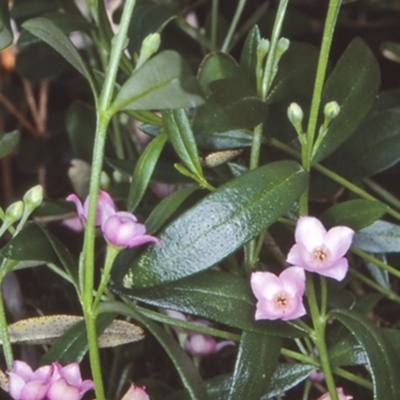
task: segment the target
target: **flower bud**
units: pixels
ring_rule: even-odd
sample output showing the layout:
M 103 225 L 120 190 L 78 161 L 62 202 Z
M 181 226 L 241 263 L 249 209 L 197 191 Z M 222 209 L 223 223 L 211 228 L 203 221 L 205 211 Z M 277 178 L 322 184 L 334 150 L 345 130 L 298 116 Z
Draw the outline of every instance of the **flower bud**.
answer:
M 300 135 L 304 135 L 303 134 L 302 122 L 304 115 L 302 108 L 296 103 L 291 103 L 289 107 L 288 106 L 287 115 L 290 122 L 291 122 L 299 136 L 299 139 L 301 139 Z
M 6 209 L 4 219 L 0 229 L 0 238 L 8 228 L 15 222 L 19 220 L 23 214 L 24 208 L 24 204 L 22 201 L 18 201 L 13 203 Z
M 257 47 L 257 56 L 261 58 L 264 58 L 267 54 L 269 50 L 270 46 L 270 41 L 267 39 L 261 39 Z
M 43 199 L 43 187 L 40 185 L 36 185 L 30 189 L 26 192 L 23 198 L 25 205 L 28 209 L 34 210 L 35 209 L 42 203 Z
M 145 38 L 142 43 L 139 57 L 136 64 L 136 69 L 140 68 L 152 55 L 158 51 L 161 42 L 159 33 L 152 33 L 145 37 Z
M 104 190 L 108 190 L 110 186 L 111 180 L 107 173 L 104 171 L 101 172 L 100 181 L 100 188 Z
M 327 103 L 324 108 L 324 112 L 325 118 L 329 120 L 329 121 L 333 119 L 338 115 L 340 111 L 340 107 L 336 101 L 332 101 L 332 102 Z

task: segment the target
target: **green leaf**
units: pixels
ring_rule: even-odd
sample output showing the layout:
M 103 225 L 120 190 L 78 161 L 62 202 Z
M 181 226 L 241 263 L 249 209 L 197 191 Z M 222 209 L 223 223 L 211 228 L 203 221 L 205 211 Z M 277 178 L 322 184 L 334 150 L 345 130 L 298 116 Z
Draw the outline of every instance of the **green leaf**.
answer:
M 118 285 L 113 285 L 112 290 L 123 296 L 165 309 L 173 309 L 185 313 L 199 316 L 236 328 L 256 333 L 285 337 L 301 337 L 305 333 L 297 327 L 281 321 L 254 321 L 256 302 L 248 281 L 228 273 L 215 271 L 204 271 L 204 272 L 176 281 L 146 289 L 127 289 Z
M 12 44 L 13 40 L 13 35 L 10 23 L 10 18 L 8 6 L 8 0 L 0 0 L 0 50 L 5 48 Z
M 152 234 L 160 229 L 165 222 L 170 218 L 186 199 L 197 190 L 198 190 L 198 186 L 194 186 L 174 192 L 160 202 L 153 210 L 145 222 L 146 229 L 148 234 Z
M 134 211 L 142 199 L 147 187 L 164 146 L 167 141 L 168 137 L 165 133 L 162 133 L 149 143 L 141 155 L 135 167 L 130 188 L 128 199 L 128 210 L 132 212 Z
M 230 130 L 232 131 L 220 132 L 216 132 L 212 133 L 206 132 L 200 133 L 195 135 L 195 139 L 197 144 L 199 148 L 210 150 L 215 150 L 234 149 L 246 147 L 251 147 L 253 138 L 252 134 L 243 131 L 237 130 Z M 262 137 L 262 143 L 267 141 Z
M 45 17 L 38 17 L 29 20 L 23 23 L 22 27 L 33 34 L 52 47 L 60 54 L 75 68 L 90 81 L 93 79 L 86 65 L 80 56 L 78 52 L 71 42 L 55 24 Z
M 12 8 L 10 13 L 12 18 L 19 19 L 25 19 L 38 16 L 48 12 L 52 12 L 57 10 L 57 3 L 53 0 L 35 0 L 34 2 L 30 1 L 17 1 Z
M 334 226 L 341 225 L 347 226 L 357 231 L 369 226 L 385 214 L 389 207 L 378 201 L 365 200 L 361 199 L 356 200 L 352 200 L 337 204 L 331 207 L 323 213 L 320 217 L 326 228 L 328 229 Z
M 21 232 L 8 242 L 0 251 L 0 255 L 13 260 L 42 262 L 44 264 L 53 264 L 63 266 L 77 286 L 78 281 L 77 274 L 76 262 L 65 246 L 59 240 L 43 227 L 36 223 L 32 222 L 28 222 L 21 231 Z
M 277 367 L 280 354 L 281 343 L 281 339 L 274 337 L 243 331 L 241 340 L 235 365 L 235 368 L 232 380 L 232 384 L 229 395 L 228 400 L 258 399 L 264 394 L 270 383 L 271 378 Z
M 151 333 L 164 349 L 170 358 L 176 369 L 188 393 L 191 400 L 202 400 L 207 399 L 205 388 L 196 366 L 184 350 L 183 350 L 175 339 L 157 324 L 147 318 L 127 305 L 119 302 L 105 302 L 100 305 L 100 312 L 117 313 L 131 317 L 145 326 Z
M 240 59 L 240 67 L 241 71 L 246 79 L 248 80 L 252 87 L 256 88 L 256 71 L 257 55 L 257 51 L 258 45 L 261 39 L 260 31 L 257 25 L 254 25 L 247 35 L 241 54 Z
M 154 56 L 139 69 L 123 84 L 114 101 L 109 111 L 112 114 L 120 110 L 139 110 L 162 109 L 169 109 L 198 106 L 204 102 L 199 85 L 188 66 L 179 54 L 173 51 L 167 50 Z
M 343 337 L 337 342 L 328 349 L 330 364 L 331 362 L 332 367 L 340 366 L 344 366 L 363 365 L 367 364 L 367 358 L 365 353 L 361 345 L 357 341 L 353 335 L 347 332 L 346 336 Z
M 178 110 L 167 110 L 163 112 L 163 121 L 166 132 L 177 154 L 186 167 L 196 176 L 203 179 L 203 173 L 196 144 L 188 117 L 184 109 L 180 109 Z
M 354 236 L 353 242 L 353 246 L 365 251 L 373 253 L 383 253 L 400 252 L 399 242 L 400 238 L 400 226 L 382 220 L 378 220 L 368 227 L 363 229 Z
M 289 98 L 296 96 L 304 96 L 312 93 L 319 54 L 319 50 L 315 47 L 308 44 L 291 41 L 288 51 L 284 53 L 279 63 L 277 74 L 273 81 L 271 89 L 268 94 L 266 103 L 271 104 Z
M 0 133 L 0 159 L 6 156 L 14 150 L 18 144 L 20 140 L 20 132 L 17 130 L 14 131 L 9 133 Z
M 286 212 L 304 191 L 308 183 L 308 174 L 294 161 L 282 161 L 269 164 L 244 174 L 224 185 L 206 197 L 182 215 L 164 230 L 159 237 L 163 248 L 148 247 L 132 268 L 126 278 L 127 287 L 142 287 L 151 286 L 185 277 L 206 269 L 217 263 L 267 228 Z
M 391 345 L 382 331 L 375 326 L 372 322 L 362 315 L 354 311 L 346 310 L 333 310 L 329 314 L 337 319 L 353 334 L 365 353 L 367 358 L 368 369 L 372 378 L 374 389 L 374 400 L 385 399 L 397 399 L 400 395 L 400 381 L 398 377 L 400 373 L 400 365 Z
M 340 107 L 340 113 L 330 124 L 328 131 L 319 148 L 312 162 L 317 163 L 325 158 L 334 151 L 339 148 L 344 141 L 352 134 L 371 108 L 377 95 L 380 83 L 380 73 L 379 66 L 375 57 L 367 45 L 359 38 L 354 38 L 342 56 L 339 60 L 334 70 L 328 79 L 324 88 L 321 101 L 322 108 L 327 102 L 336 101 Z
M 55 344 L 44 354 L 40 360 L 40 365 L 47 365 L 57 361 L 64 365 L 73 362 L 81 362 L 88 350 L 87 337 L 85 322 L 83 321 L 78 323 L 67 331 L 61 338 L 57 340 Z M 98 337 L 116 317 L 116 313 L 106 313 L 98 316 L 96 320 L 96 328 Z
M 199 68 L 198 74 L 198 78 L 199 82 L 203 89 L 205 93 L 208 93 L 208 86 L 211 82 L 225 78 L 232 77 L 239 77 L 240 73 L 239 68 L 235 59 L 226 53 L 216 52 L 207 55 L 203 60 Z

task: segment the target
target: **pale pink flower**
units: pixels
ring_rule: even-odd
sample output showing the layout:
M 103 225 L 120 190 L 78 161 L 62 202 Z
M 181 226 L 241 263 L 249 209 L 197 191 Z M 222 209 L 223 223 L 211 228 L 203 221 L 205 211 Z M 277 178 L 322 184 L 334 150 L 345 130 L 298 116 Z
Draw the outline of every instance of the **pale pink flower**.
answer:
M 264 319 L 273 320 L 279 319 L 288 320 L 296 319 L 307 314 L 302 301 L 302 297 L 305 291 L 305 273 L 303 269 L 299 267 L 289 267 L 282 272 L 279 277 L 272 273 L 268 272 L 253 272 L 251 276 L 251 287 L 254 294 L 258 301 L 257 303 L 255 317 L 256 320 Z
M 54 367 L 52 366 L 43 366 L 34 371 L 32 369 L 29 365 L 22 361 L 17 360 L 13 362 L 13 367 L 10 371 L 6 371 L 9 377 L 9 395 L 15 400 L 41 400 L 45 398 L 52 376 Z
M 146 235 L 146 230 L 145 225 L 138 223 L 136 217 L 132 214 L 128 212 L 114 212 L 111 214 L 104 218 L 101 227 L 104 236 L 109 243 L 117 247 L 130 247 L 128 248 L 136 247 L 149 242 L 153 242 L 160 246 L 161 246 L 159 240 L 155 237 L 150 235 Z
M 348 227 L 344 226 L 336 226 L 327 231 L 322 224 L 316 217 L 304 216 L 298 219 L 295 231 L 295 240 L 296 244 L 291 248 L 287 257 L 287 262 L 300 267 L 308 271 L 317 273 L 324 276 L 332 278 L 339 281 L 343 280 L 348 270 L 348 261 L 344 256 L 351 245 L 354 231 Z
M 343 388 L 336 388 L 339 400 L 352 400 L 353 398 L 352 396 L 348 396 L 344 394 Z M 331 400 L 331 395 L 330 397 L 329 393 L 325 393 L 320 397 L 316 400 Z
M 86 380 L 82 381 L 79 365 L 78 363 L 72 363 L 63 367 L 58 363 L 53 363 L 54 369 L 52 380 L 46 395 L 48 400 L 61 400 L 59 399 L 80 400 L 87 391 L 94 389 L 94 384 L 92 380 Z
M 107 212 L 108 215 L 111 210 L 115 210 L 115 206 L 114 202 L 111 197 L 107 192 L 100 190 L 98 197 L 96 219 L 95 226 L 100 227 L 104 218 L 103 214 Z M 71 201 L 75 203 L 77 211 L 78 216 L 81 220 L 86 223 L 88 214 L 90 196 L 88 195 L 83 205 L 78 197 L 74 194 L 70 194 L 66 199 L 67 201 Z
M 122 398 L 121 400 L 151 400 L 145 391 L 145 387 L 140 387 L 136 386 L 132 383 L 130 387 L 128 390 Z
M 182 346 L 186 351 L 194 356 L 203 357 L 219 351 L 223 348 L 230 345 L 235 345 L 234 341 L 223 341 L 217 342 L 212 336 L 200 333 L 193 330 L 188 331 L 179 327 L 174 327 Z M 188 318 L 182 313 L 171 310 L 165 310 L 168 316 L 184 321 L 188 321 Z M 212 324 L 210 321 L 202 319 L 196 319 L 190 322 L 200 326 L 212 327 Z

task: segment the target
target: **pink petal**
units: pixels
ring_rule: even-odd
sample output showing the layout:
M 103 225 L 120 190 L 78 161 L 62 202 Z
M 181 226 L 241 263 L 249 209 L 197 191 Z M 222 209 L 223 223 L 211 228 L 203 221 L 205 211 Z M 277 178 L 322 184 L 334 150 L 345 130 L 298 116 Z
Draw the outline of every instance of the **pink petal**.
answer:
M 82 382 L 79 388 L 79 393 L 81 398 L 87 391 L 95 389 L 94 388 L 94 383 L 92 380 L 88 379 Z
M 343 226 L 338 226 L 330 229 L 326 234 L 324 244 L 331 252 L 332 259 L 335 260 L 344 256 L 350 247 L 352 242 L 353 237 L 355 232 L 351 229 L 347 227 Z
M 79 388 L 82 382 L 81 374 L 79 364 L 75 362 L 69 364 L 62 368 L 60 372 L 61 375 L 66 381 L 69 385 Z
M 313 256 L 313 252 L 309 252 L 303 244 L 295 244 L 290 250 L 287 258 L 287 262 L 313 272 L 318 272 L 319 265 Z
M 12 372 L 8 372 L 9 378 L 8 385 L 8 389 L 10 396 L 14 399 L 20 399 L 21 392 L 26 383 L 24 379 L 17 374 Z
M 190 335 L 187 340 L 185 344 L 185 349 L 191 353 L 196 355 L 203 356 L 210 354 L 214 352 L 216 347 L 216 341 L 210 336 L 204 335 L 199 333 L 195 333 L 197 334 Z
M 28 383 L 24 386 L 21 392 L 20 396 L 20 400 L 41 400 L 45 398 L 48 387 L 48 383 L 42 381 L 36 380 Z
M 187 320 L 186 316 L 182 313 L 174 310 L 165 310 L 165 313 L 170 317 L 184 321 L 188 321 Z
M 62 223 L 62 225 L 74 231 L 75 232 L 80 232 L 83 230 L 83 226 L 80 218 L 78 217 L 71 217 L 73 218 L 68 218 L 63 220 Z
M 17 360 L 16 359 L 13 363 L 13 369 L 8 372 L 12 373 L 11 372 L 19 376 L 26 381 L 30 379 L 33 374 L 33 370 L 32 369 L 28 364 L 23 361 Z
M 148 235 L 142 235 L 144 236 L 135 237 L 131 238 L 127 243 L 127 247 L 131 248 L 136 247 L 142 245 L 146 243 L 152 242 L 156 244 L 157 244 L 158 247 L 161 247 L 161 244 L 159 240 L 155 237 Z
M 345 277 L 347 273 L 348 269 L 348 260 L 345 258 L 341 258 L 333 265 L 326 269 L 322 269 L 318 270 L 319 274 L 327 277 L 332 278 L 338 281 L 342 281 Z
M 78 197 L 74 194 L 70 194 L 70 195 L 66 197 L 67 202 L 68 201 L 72 201 L 76 205 L 77 213 L 79 218 L 85 218 L 84 210 L 83 207 L 82 203 Z
M 137 387 L 136 388 L 134 384 L 132 384 L 121 400 L 150 400 L 149 397 L 144 390 L 144 388 Z
M 280 279 L 274 274 L 268 272 L 264 272 L 258 271 L 260 272 L 253 272 L 251 276 L 251 280 L 250 284 L 254 295 L 258 300 L 264 299 L 272 299 L 276 293 L 282 290 L 282 285 Z
M 75 386 L 71 386 L 67 383 L 65 379 L 60 379 L 55 382 L 51 384 L 47 392 L 47 400 L 59 400 L 63 399 L 74 400 L 80 400 L 79 390 Z
M 275 307 L 274 308 L 272 302 L 267 300 L 262 299 L 257 302 L 255 316 L 255 320 L 264 320 L 262 319 L 274 320 L 278 319 L 282 317 L 282 315 L 281 311 L 277 311 Z
M 305 291 L 305 278 L 306 280 L 304 269 L 300 267 L 289 267 L 281 273 L 279 277 L 282 283 L 283 288 L 289 295 L 294 296 L 298 295 L 302 296 Z
M 304 216 L 299 218 L 296 225 L 295 234 L 295 239 L 296 243 L 301 244 L 310 252 L 314 250 L 317 247 L 323 244 L 326 230 L 321 222 L 317 218 L 308 216 Z
M 282 317 L 282 320 L 287 321 L 287 320 L 291 320 L 299 318 L 303 316 L 307 313 L 302 301 L 302 297 L 300 295 L 296 296 L 292 299 L 292 306 L 290 309 L 286 310 Z

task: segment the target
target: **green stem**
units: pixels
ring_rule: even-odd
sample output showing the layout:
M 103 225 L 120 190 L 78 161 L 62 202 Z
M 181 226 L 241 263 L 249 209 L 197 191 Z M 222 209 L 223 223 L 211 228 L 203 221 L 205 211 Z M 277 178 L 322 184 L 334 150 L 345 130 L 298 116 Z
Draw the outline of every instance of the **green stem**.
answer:
M 288 2 L 288 0 L 280 0 L 273 28 L 271 37 L 270 46 L 267 57 L 266 65 L 262 81 L 261 90 L 258 91 L 262 100 L 265 101 L 272 82 L 274 77 L 274 70 L 277 46 L 280 36 Z
M 236 10 L 229 29 L 222 46 L 221 49 L 222 52 L 227 52 L 229 49 L 230 44 L 240 18 L 244 7 L 246 3 L 246 0 L 239 0 Z
M 307 164 L 303 166 L 308 170 L 311 164 L 311 159 L 312 149 L 314 142 L 320 105 L 322 92 L 324 84 L 331 45 L 335 26 L 342 0 L 330 0 L 327 17 L 325 23 L 318 63 L 315 81 L 307 132 L 307 150 L 308 154 L 307 159 Z
M 400 296 L 391 290 L 386 289 L 374 281 L 368 278 L 363 274 L 357 271 L 350 267 L 349 272 L 349 273 L 354 276 L 367 285 L 372 288 L 386 296 L 387 298 L 400 304 Z
M 400 278 L 400 271 L 389 265 L 385 263 L 373 256 L 357 248 L 353 247 L 351 247 L 351 251 L 355 254 L 364 259 L 376 265 L 380 268 L 387 271 L 391 274 L 399 278 Z
M 101 276 L 101 281 L 99 285 L 93 305 L 93 309 L 96 310 L 99 303 L 103 294 L 109 279 L 114 260 L 119 253 L 121 248 L 108 244 L 107 247 L 106 257 L 104 265 L 104 269 Z
M 397 197 L 372 180 L 368 178 L 364 178 L 363 180 L 364 184 L 376 193 L 389 204 L 394 207 L 400 210 L 400 201 Z
M 313 339 L 318 351 L 319 359 L 320 357 L 321 368 L 324 373 L 327 386 L 332 400 L 338 400 L 335 383 L 333 377 L 326 345 L 325 342 L 325 335 L 326 317 L 321 315 L 318 307 L 313 279 L 313 275 L 307 272 L 307 278 L 306 282 L 307 288 L 307 295 L 311 317 L 314 325 L 314 329 Z
M 335 374 L 355 383 L 366 388 L 366 389 L 373 390 L 373 384 L 369 381 L 358 376 L 339 367 L 334 367 L 333 370 Z
M 211 24 L 211 51 L 215 51 L 217 48 L 217 40 L 218 22 L 218 18 L 219 0 L 212 0 Z
M 309 364 L 314 365 L 318 368 L 320 367 L 319 362 L 314 359 L 313 358 L 291 350 L 283 348 L 281 348 L 281 355 L 285 356 L 290 358 L 301 362 L 305 364 Z
M 13 365 L 13 353 L 9 335 L 8 328 L 3 298 L 3 292 L 2 288 L 4 279 L 6 274 L 3 269 L 6 268 L 5 264 L 7 263 L 7 259 L 3 259 L 1 266 L 2 273 L 0 277 L 0 335 L 2 342 L 3 352 L 6 363 L 7 369 L 12 369 Z
M 325 317 L 327 308 L 327 285 L 326 278 L 322 276 L 320 276 L 321 294 L 321 317 Z

